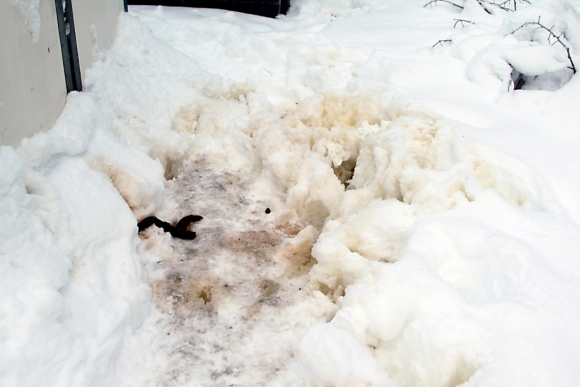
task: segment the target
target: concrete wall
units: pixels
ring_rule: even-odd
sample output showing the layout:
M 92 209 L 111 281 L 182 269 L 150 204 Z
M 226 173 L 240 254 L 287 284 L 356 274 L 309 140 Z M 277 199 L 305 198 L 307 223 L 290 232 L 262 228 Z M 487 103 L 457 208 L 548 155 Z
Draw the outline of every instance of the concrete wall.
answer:
M 123 10 L 123 0 L 72 0 L 78 51 L 82 77 L 84 80 L 86 69 L 91 67 L 97 51 L 101 51 L 110 48 L 114 40 L 119 15 Z
M 0 0 L 0 145 L 17 146 L 23 137 L 29 137 L 42 130 L 50 129 L 62 110 L 66 101 L 66 87 L 54 0 L 40 0 L 40 31 L 37 42 L 33 40 L 33 35 L 20 11 L 13 4 L 12 0 Z M 123 8 L 123 0 L 68 0 L 72 2 L 80 64 L 83 79 L 87 68 L 91 67 L 95 57 L 94 52 L 110 48 L 114 39 L 119 15 Z
M 16 146 L 23 137 L 29 137 L 41 130 L 45 130 L 50 128 L 62 110 L 66 99 L 66 89 L 54 1 L 40 0 L 40 32 L 37 42 L 34 42 L 32 32 L 25 26 L 25 21 L 19 10 L 12 5 L 9 0 L 0 0 L 0 144 Z

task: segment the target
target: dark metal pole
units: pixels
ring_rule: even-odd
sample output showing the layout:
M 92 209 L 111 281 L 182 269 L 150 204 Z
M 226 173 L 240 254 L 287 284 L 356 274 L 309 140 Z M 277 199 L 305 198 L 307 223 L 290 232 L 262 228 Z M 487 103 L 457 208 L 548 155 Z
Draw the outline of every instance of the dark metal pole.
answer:
M 82 83 L 75 31 L 74 20 L 71 0 L 55 0 L 56 9 L 63 63 L 67 92 L 75 90 L 82 91 Z
M 57 19 L 59 32 L 61 51 L 62 55 L 65 78 L 67 93 L 74 90 L 72 72 L 71 73 L 70 58 L 66 30 L 66 24 L 64 18 L 64 13 L 62 5 L 62 0 L 55 0 Z
M 69 50 L 71 58 L 71 68 L 74 82 L 75 90 L 82 91 L 82 83 L 81 72 L 78 53 L 73 11 L 72 4 L 72 0 L 66 0 L 65 16 L 66 20 L 69 26 L 69 30 L 67 32 L 67 38 L 69 46 Z

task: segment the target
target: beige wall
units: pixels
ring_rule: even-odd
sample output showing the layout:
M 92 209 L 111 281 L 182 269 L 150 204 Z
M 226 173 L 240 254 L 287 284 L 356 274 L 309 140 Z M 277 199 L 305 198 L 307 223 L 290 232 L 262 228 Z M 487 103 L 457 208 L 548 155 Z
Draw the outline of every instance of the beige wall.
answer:
M 40 0 L 40 34 L 37 42 L 33 42 L 32 35 L 26 26 L 20 12 L 7 0 L 0 0 L 0 144 L 17 146 L 22 138 L 31 136 L 39 131 L 50 128 L 62 110 L 66 99 L 66 89 L 54 1 Z
M 95 50 L 101 50 L 108 49 L 114 41 L 119 14 L 123 11 L 123 0 L 72 0 L 76 35 L 82 77 L 84 80 L 86 68 L 90 68 L 95 58 L 94 56 Z
M 66 88 L 54 0 L 40 0 L 40 17 L 41 25 L 39 39 L 35 42 L 20 13 L 8 0 L 0 0 L 0 145 L 17 146 L 23 137 L 29 137 L 42 130 L 50 129 L 60 114 L 66 101 Z M 72 0 L 78 51 L 82 76 L 93 63 L 95 50 L 105 50 L 113 44 L 119 15 L 123 8 L 123 0 Z

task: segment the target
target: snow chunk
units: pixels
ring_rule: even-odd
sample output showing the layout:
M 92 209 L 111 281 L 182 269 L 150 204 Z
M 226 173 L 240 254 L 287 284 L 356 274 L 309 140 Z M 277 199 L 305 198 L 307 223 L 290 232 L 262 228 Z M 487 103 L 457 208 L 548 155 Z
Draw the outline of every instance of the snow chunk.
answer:
M 554 72 L 566 68 L 569 64 L 564 54 L 558 51 L 561 47 L 550 46 L 537 43 L 532 43 L 526 46 L 517 46 L 504 51 L 503 58 L 516 70 L 525 75 L 530 76 L 542 75 L 548 72 Z

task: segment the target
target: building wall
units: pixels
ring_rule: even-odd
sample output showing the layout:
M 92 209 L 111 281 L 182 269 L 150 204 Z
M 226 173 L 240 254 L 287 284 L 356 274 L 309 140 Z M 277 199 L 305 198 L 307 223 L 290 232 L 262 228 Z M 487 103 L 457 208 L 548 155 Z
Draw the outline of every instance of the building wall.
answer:
M 35 42 L 34 35 L 34 28 L 30 28 L 30 15 L 25 12 L 24 16 L 15 4 L 22 3 L 22 0 L 0 0 L 0 145 L 17 146 L 23 137 L 29 137 L 42 130 L 49 130 L 60 114 L 66 101 L 66 87 L 54 0 L 40 0 L 40 29 Z M 108 49 L 114 41 L 119 14 L 123 9 L 123 0 L 72 0 L 78 51 L 82 77 L 93 62 L 96 51 Z
M 44 0 L 40 1 L 40 28 L 38 40 L 34 43 L 32 31 L 26 26 L 24 17 L 9 0 L 0 0 L 0 144 L 17 146 L 22 138 L 31 136 L 39 131 L 49 129 L 62 110 L 66 99 L 66 89 L 54 1 Z
M 72 0 L 78 51 L 82 77 L 84 80 L 86 69 L 90 68 L 95 58 L 95 53 L 109 48 L 113 43 L 115 36 L 119 15 L 123 10 L 123 0 Z

